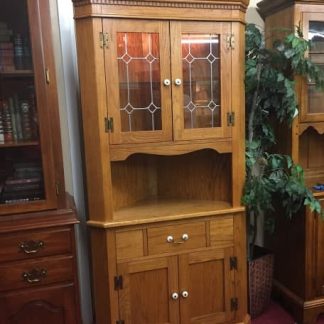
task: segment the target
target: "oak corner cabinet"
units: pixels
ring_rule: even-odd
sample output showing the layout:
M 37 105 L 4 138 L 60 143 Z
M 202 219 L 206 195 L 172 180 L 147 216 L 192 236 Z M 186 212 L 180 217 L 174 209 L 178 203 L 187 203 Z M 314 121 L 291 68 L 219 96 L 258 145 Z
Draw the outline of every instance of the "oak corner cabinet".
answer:
M 72 201 L 65 192 L 60 132 L 58 102 L 52 39 L 50 0 L 2 0 L 0 14 L 0 247 L 0 323 L 47 324 L 80 323 L 79 309 L 74 226 L 78 222 Z
M 172 1 L 83 0 L 74 3 L 84 139 L 91 240 L 96 323 L 154 324 L 163 323 L 248 323 L 247 309 L 245 212 L 240 203 L 245 173 L 244 148 L 244 47 L 245 13 L 248 1 L 220 1 L 208 0 Z
M 303 208 L 293 221 L 279 220 L 277 234 L 268 240 L 268 244 L 273 248 L 275 255 L 275 267 L 274 271 L 276 295 L 291 309 L 298 323 L 315 323 L 319 314 L 324 312 L 324 253 L 323 242 L 324 224 L 320 216 Z M 324 93 L 316 89 L 311 80 L 296 78 L 296 89 L 298 97 L 299 115 L 295 118 L 291 129 L 281 130 L 279 134 L 278 147 L 282 152 L 291 155 L 296 163 L 301 164 L 305 171 L 305 182 L 314 192 L 323 205 L 324 195 L 323 191 L 314 189 L 318 183 L 324 183 Z M 288 1 L 277 0 L 273 1 L 263 0 L 258 4 L 261 13 L 265 20 L 265 33 L 268 40 L 282 37 L 282 27 L 292 32 L 296 26 L 300 26 L 305 38 L 312 42 L 308 57 L 322 69 L 324 65 L 324 2 L 319 0 L 309 1 L 300 1 L 296 0 Z

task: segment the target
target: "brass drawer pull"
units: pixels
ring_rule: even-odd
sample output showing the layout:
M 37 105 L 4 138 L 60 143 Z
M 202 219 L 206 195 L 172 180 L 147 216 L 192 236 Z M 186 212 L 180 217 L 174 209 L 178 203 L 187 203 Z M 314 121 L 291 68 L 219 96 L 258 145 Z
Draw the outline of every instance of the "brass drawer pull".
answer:
M 32 269 L 31 271 L 27 272 L 23 272 L 22 275 L 23 280 L 31 284 L 40 282 L 43 278 L 46 278 L 47 274 L 47 270 L 45 269 Z
M 189 235 L 186 233 L 185 233 L 181 236 L 181 240 L 177 241 L 175 241 L 173 236 L 171 235 L 167 236 L 167 242 L 169 243 L 178 244 L 182 244 L 186 242 L 189 238 Z
M 27 254 L 34 254 L 38 252 L 39 252 L 39 250 L 45 246 L 45 243 L 43 241 L 39 240 L 37 241 L 32 240 L 28 241 L 21 242 L 19 246 L 22 251 Z

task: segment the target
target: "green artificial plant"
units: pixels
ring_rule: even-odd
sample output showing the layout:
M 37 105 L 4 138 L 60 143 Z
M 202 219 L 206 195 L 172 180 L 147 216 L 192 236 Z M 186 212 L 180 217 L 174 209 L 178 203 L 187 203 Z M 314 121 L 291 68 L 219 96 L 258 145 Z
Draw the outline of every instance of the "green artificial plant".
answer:
M 247 138 L 246 149 L 246 181 L 243 202 L 246 206 L 248 215 L 249 237 L 249 260 L 253 258 L 253 251 L 257 230 L 257 219 L 261 214 L 270 215 L 274 208 L 274 202 L 279 201 L 287 217 L 292 217 L 303 205 L 307 205 L 311 210 L 321 213 L 320 203 L 314 197 L 310 189 L 305 185 L 302 167 L 294 162 L 290 156 L 276 153 L 275 149 L 276 137 L 273 124 L 282 123 L 290 127 L 293 120 L 298 113 L 298 107 L 295 89 L 295 77 L 300 76 L 312 79 L 319 87 L 323 87 L 323 74 L 318 67 L 311 62 L 305 55 L 311 45 L 303 37 L 298 27 L 296 33 L 292 32 L 280 40 L 275 41 L 272 48 L 265 48 L 263 35 L 255 25 L 248 24 L 246 30 L 246 69 L 245 79 L 247 124 L 246 129 Z M 267 218 L 269 224 L 273 228 L 274 223 L 270 222 L 271 218 Z

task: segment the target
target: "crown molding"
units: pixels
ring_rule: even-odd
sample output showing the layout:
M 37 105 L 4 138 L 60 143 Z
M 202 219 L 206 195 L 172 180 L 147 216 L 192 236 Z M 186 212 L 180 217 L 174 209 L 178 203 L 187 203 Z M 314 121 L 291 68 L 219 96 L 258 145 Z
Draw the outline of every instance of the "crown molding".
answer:
M 297 4 L 313 4 L 324 5 L 324 1 L 322 0 L 263 0 L 257 4 L 258 10 L 262 17 L 264 18 L 277 12 L 284 9 L 294 5 Z
M 246 9 L 249 3 L 249 0 L 234 0 L 230 1 L 222 0 L 186 0 L 188 1 L 180 0 L 176 0 L 172 1 L 168 0 L 72 0 L 74 6 L 91 5 L 104 5 L 133 6 L 156 7 L 182 8 L 187 8 L 210 9 Z

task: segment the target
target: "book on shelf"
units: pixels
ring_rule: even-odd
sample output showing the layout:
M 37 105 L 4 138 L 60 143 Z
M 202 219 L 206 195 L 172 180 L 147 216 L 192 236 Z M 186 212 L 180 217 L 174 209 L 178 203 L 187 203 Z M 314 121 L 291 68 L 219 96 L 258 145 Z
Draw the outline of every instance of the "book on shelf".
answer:
M 18 203 L 22 202 L 39 200 L 44 198 L 44 187 L 41 163 L 38 161 L 31 161 L 27 162 L 17 162 L 12 164 L 10 174 L 5 176 L 0 183 L 1 183 L 0 202 L 3 203 Z
M 27 98 L 19 98 L 17 94 L 16 94 L 11 97 L 1 100 L 0 101 L 0 143 L 5 143 L 36 140 L 38 136 L 38 129 L 36 111 L 34 103 L 33 97 L 29 94 Z

